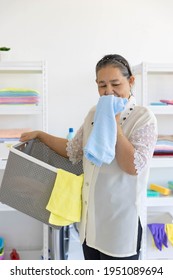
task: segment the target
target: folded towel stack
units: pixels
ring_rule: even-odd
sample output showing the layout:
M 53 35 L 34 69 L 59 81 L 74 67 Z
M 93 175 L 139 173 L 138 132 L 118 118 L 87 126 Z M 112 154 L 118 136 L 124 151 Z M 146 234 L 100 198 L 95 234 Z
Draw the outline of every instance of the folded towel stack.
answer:
M 151 101 L 150 105 L 159 106 L 164 106 L 167 105 L 165 106 L 169 105 L 173 105 L 173 100 L 171 100 L 161 99 L 160 101 L 152 102 Z
M 173 135 L 159 135 L 158 137 L 154 151 L 154 156 L 173 156 Z
M 15 128 L 13 129 L 0 129 L 0 142 L 18 141 L 19 140 L 22 133 L 31 131 L 31 129 L 29 128 Z
M 86 145 L 84 148 L 84 154 L 87 159 L 92 162 L 96 165 L 100 167 L 103 163 L 110 164 L 115 156 L 115 148 L 117 136 L 117 126 L 115 118 L 116 115 L 121 112 L 125 109 L 125 104 L 129 101 L 125 98 L 122 98 L 111 95 L 106 96 L 101 96 L 96 107 L 96 110 L 94 118 L 94 125 Z
M 5 89 L 1 89 L 0 92 L 0 105 L 37 105 L 39 102 L 39 94 L 37 91 L 29 89 L 11 88 L 7 88 Z

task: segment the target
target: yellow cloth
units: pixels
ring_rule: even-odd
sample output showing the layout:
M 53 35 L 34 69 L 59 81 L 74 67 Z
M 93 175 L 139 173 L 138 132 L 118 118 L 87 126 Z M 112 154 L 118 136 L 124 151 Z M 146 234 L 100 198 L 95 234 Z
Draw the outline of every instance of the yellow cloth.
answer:
M 71 224 L 75 222 L 79 222 L 80 220 L 81 215 L 82 197 L 82 191 L 83 181 L 84 175 L 82 174 L 78 176 L 76 175 L 61 169 L 58 169 L 56 178 L 54 186 L 48 203 L 46 207 L 46 209 L 50 211 L 51 213 L 49 219 L 49 223 L 55 225 L 59 226 L 63 226 Z
M 173 246 L 173 224 L 166 224 L 166 231 L 168 239 Z

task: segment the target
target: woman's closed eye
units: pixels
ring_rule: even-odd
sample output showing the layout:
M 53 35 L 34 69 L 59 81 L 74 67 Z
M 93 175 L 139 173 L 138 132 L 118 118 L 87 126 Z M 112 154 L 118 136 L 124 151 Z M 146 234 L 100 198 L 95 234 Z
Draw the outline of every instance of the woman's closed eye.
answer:
M 113 87 L 116 87 L 120 85 L 120 83 L 118 84 L 112 84 Z
M 99 88 L 106 88 L 108 86 L 106 85 L 99 85 Z M 118 84 L 112 84 L 112 87 L 116 87 L 120 85 L 120 83 Z
M 99 85 L 99 88 L 106 88 L 106 85 Z

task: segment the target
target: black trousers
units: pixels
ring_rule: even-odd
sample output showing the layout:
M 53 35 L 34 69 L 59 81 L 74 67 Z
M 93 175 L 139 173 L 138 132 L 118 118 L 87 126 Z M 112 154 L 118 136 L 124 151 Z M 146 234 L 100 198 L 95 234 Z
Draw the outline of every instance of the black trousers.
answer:
M 137 254 L 127 257 L 122 257 L 124 258 L 110 256 L 103 253 L 97 250 L 86 245 L 86 241 L 84 241 L 83 246 L 82 244 L 84 256 L 85 260 L 138 260 L 139 258 L 139 254 L 141 246 L 142 233 L 142 229 L 140 221 L 139 220 L 138 227 L 138 231 L 137 248 Z

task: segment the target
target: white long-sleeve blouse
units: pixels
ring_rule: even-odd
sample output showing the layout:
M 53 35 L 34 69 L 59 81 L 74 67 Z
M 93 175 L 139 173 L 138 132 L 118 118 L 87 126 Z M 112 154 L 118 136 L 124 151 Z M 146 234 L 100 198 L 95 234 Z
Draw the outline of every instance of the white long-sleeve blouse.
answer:
M 142 223 L 141 204 L 141 200 L 146 194 L 146 190 L 149 171 L 150 159 L 151 159 L 157 138 L 157 122 L 153 113 L 145 107 L 136 106 L 135 98 L 132 95 L 126 106 L 125 110 L 121 113 L 120 122 L 124 134 L 135 148 L 134 158 L 134 162 L 137 173 L 136 176 L 128 174 L 119 168 L 116 158 L 109 164 L 103 164 L 100 168 L 94 165 L 85 158 L 83 154 L 83 148 L 85 145 L 92 129 L 92 125 L 95 111 L 95 107 L 89 112 L 83 124 L 77 132 L 74 138 L 67 143 L 67 153 L 70 159 L 74 164 L 83 159 L 84 177 L 84 181 L 82 197 L 83 202 L 82 215 L 80 226 L 80 238 L 82 243 L 85 238 L 88 245 L 108 255 L 119 257 L 124 257 L 136 254 L 137 235 L 138 227 L 138 219 L 140 218 Z

